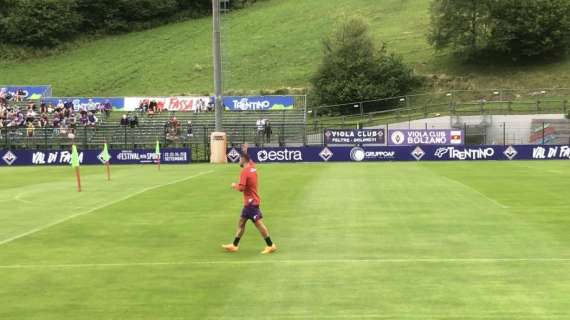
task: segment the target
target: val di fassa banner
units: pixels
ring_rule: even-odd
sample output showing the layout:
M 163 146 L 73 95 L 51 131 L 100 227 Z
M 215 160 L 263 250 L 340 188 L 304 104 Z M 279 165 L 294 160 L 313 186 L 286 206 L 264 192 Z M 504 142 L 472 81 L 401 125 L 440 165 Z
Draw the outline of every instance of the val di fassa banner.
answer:
M 148 104 L 153 101 L 157 102 L 157 107 L 161 110 L 186 112 L 195 111 L 205 111 L 208 106 L 211 102 L 211 98 L 206 96 L 195 97 L 189 96 L 179 96 L 175 97 L 128 97 L 124 98 L 124 111 L 134 111 L 139 108 L 142 103 L 146 103 Z
M 385 130 L 381 128 L 379 129 L 326 129 L 324 132 L 324 142 L 326 145 L 361 144 L 378 144 L 382 145 L 386 144 L 385 135 Z
M 23 91 L 24 95 L 21 97 L 25 99 L 47 97 L 51 96 L 52 92 L 51 86 L 47 85 L 39 86 L 4 86 L 0 85 L 0 91 L 7 93 L 13 96 L 16 96 L 18 91 Z
M 494 145 L 486 146 L 448 146 L 426 145 L 424 146 L 392 146 L 370 147 L 309 147 L 287 148 L 248 148 L 248 153 L 253 161 L 259 163 L 308 162 L 348 162 L 393 161 L 460 161 L 493 160 L 570 160 L 570 145 L 552 145 L 548 146 L 540 145 L 498 146 Z M 227 156 L 229 162 L 237 163 L 240 157 L 237 149 L 229 149 Z
M 63 151 L 43 150 L 8 150 L 0 152 L 1 157 L 0 166 L 38 166 L 61 165 L 68 165 L 71 160 L 71 154 L 70 150 Z M 152 164 L 157 160 L 157 156 L 154 152 L 154 149 L 135 149 L 133 150 L 110 150 L 111 159 L 110 164 Z M 161 150 L 161 164 L 185 164 L 191 162 L 191 150 L 183 148 L 166 148 Z M 79 159 L 81 164 L 86 165 L 94 165 L 104 163 L 102 156 L 102 152 L 98 150 L 79 150 Z
M 404 145 L 408 146 L 413 145 L 464 145 L 464 135 L 462 130 L 433 129 L 417 130 L 408 129 L 406 130 L 388 130 L 388 145 L 398 146 L 399 145 Z
M 228 96 L 223 98 L 223 103 L 226 110 L 233 111 L 257 111 L 280 110 L 290 110 L 294 108 L 295 101 L 293 96 Z
M 81 110 L 94 111 L 99 109 L 102 104 L 110 103 L 113 109 L 124 109 L 124 99 L 115 97 L 94 97 L 90 98 L 76 97 L 52 97 L 48 98 L 42 99 L 43 102 L 49 105 L 50 104 L 55 107 L 61 102 L 63 103 L 68 102 L 72 103 L 76 112 Z

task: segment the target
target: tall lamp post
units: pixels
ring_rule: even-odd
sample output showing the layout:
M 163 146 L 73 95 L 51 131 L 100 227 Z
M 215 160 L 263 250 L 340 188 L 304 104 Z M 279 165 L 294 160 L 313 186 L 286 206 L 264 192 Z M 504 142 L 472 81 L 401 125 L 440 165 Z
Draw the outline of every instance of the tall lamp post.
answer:
M 222 70 L 221 47 L 220 10 L 220 0 L 212 0 L 213 16 L 213 58 L 215 109 L 215 132 L 211 133 L 210 144 L 210 163 L 227 163 L 227 137 L 223 130 L 223 114 L 222 91 Z

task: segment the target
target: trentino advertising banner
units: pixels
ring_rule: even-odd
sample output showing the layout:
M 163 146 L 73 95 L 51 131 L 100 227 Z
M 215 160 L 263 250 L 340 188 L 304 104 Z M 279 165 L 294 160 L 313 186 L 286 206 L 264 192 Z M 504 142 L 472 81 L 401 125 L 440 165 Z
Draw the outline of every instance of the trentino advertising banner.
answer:
M 43 150 L 6 150 L 0 152 L 1 157 L 0 166 L 37 166 L 60 165 L 68 165 L 71 160 L 71 154 L 70 150 L 63 151 Z M 135 149 L 133 150 L 110 150 L 111 159 L 110 164 L 151 164 L 156 162 L 158 156 L 154 153 L 154 149 Z M 186 164 L 191 162 L 191 150 L 186 148 L 166 148 L 161 150 L 161 164 Z M 101 151 L 95 150 L 79 150 L 79 155 L 80 163 L 86 165 L 94 165 L 103 163 Z
M 295 101 L 293 96 L 228 96 L 223 98 L 223 103 L 226 110 L 233 111 L 257 111 L 280 110 L 290 110 L 294 108 Z
M 462 161 L 485 160 L 570 160 L 570 145 L 552 145 L 548 146 L 538 145 L 503 146 L 492 145 L 482 146 L 450 146 L 424 145 L 426 146 L 389 146 L 367 147 L 320 147 L 276 148 L 249 148 L 248 153 L 253 161 L 259 163 L 317 162 L 359 162 L 382 161 Z M 229 149 L 227 156 L 229 162 L 237 163 L 240 157 L 237 149 Z

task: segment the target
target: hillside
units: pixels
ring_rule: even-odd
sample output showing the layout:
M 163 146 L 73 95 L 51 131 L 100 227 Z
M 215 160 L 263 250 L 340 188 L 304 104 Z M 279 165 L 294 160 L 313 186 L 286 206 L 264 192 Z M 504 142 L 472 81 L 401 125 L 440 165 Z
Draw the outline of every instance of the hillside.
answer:
M 425 35 L 429 21 L 428 14 L 429 0 L 267 0 L 247 9 L 231 13 L 223 19 L 224 38 L 225 90 L 254 90 L 287 87 L 305 87 L 321 56 L 321 38 L 332 30 L 343 16 L 352 15 L 363 16 L 370 24 L 375 38 L 388 44 L 390 49 L 403 54 L 406 60 L 414 65 L 417 72 L 424 75 L 436 75 L 445 81 L 439 85 L 476 88 L 505 87 L 570 87 L 570 60 L 523 67 L 495 66 L 460 66 L 444 53 L 437 54 L 426 44 Z M 64 53 L 23 62 L 0 61 L 0 84 L 52 84 L 55 95 L 112 96 L 139 95 L 158 95 L 211 92 L 211 19 L 199 19 L 170 25 L 147 31 L 109 37 L 88 43 L 82 43 Z

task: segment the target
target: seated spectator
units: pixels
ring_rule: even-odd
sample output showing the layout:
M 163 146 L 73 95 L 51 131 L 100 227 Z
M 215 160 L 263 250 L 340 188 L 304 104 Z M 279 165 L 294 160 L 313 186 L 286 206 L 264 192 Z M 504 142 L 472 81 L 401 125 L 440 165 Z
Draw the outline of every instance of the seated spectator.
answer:
M 79 120 L 80 124 L 83 126 L 87 126 L 89 121 L 88 116 L 86 113 L 81 113 Z
M 34 111 L 30 109 L 26 114 L 25 118 L 25 122 L 28 123 L 33 122 L 36 116 L 35 112 Z
M 120 125 L 124 126 L 128 126 L 129 124 L 129 120 L 126 114 L 123 114 L 121 119 L 120 121 Z
M 94 102 L 92 98 L 88 99 L 88 102 L 86 106 L 84 107 L 86 107 L 86 111 L 92 112 L 90 111 L 96 111 L 97 106 Z
M 33 137 L 34 133 L 35 127 L 33 122 L 29 122 L 27 126 L 26 133 L 27 131 L 27 137 Z
M 77 124 L 77 119 L 73 116 L 69 118 L 65 121 L 66 126 L 70 129 L 70 132 L 74 133 L 76 132 Z
M 43 127 L 41 128 L 47 127 L 49 120 L 48 115 L 45 113 L 43 113 L 40 118 L 39 123 L 39 127 Z
M 56 106 L 55 110 L 57 111 L 61 111 L 63 110 L 65 105 L 63 101 L 64 100 L 59 100 L 57 105 Z
M 180 123 L 179 122 L 175 116 L 173 116 L 169 121 L 167 124 L 170 128 L 174 129 L 178 129 L 180 127 Z
M 59 128 L 61 125 L 61 119 L 57 116 L 53 118 L 52 125 L 55 128 Z
M 93 127 L 95 127 L 98 120 L 93 111 L 89 113 L 88 118 L 88 126 Z

